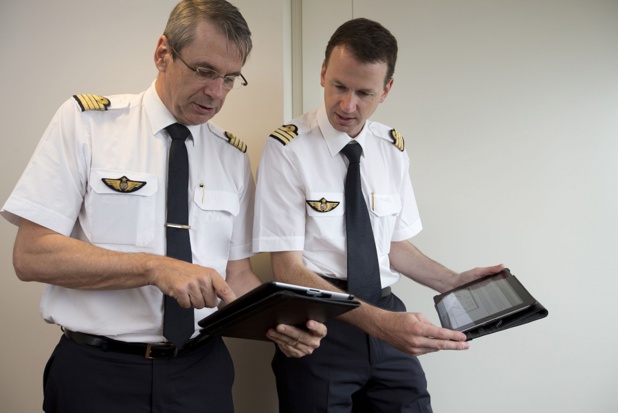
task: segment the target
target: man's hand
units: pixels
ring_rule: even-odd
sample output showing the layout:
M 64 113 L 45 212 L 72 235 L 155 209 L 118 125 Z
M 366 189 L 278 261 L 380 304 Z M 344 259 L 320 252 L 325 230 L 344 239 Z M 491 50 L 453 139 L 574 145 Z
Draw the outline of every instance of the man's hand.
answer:
M 219 298 L 226 304 L 236 299 L 236 295 L 220 274 L 212 268 L 205 267 L 176 260 L 168 259 L 165 266 L 156 269 L 152 284 L 156 286 L 165 294 L 177 300 L 181 307 L 186 308 L 195 308 L 200 309 L 206 307 L 212 308 L 219 305 Z
M 280 324 L 274 329 L 270 329 L 267 333 L 267 337 L 277 344 L 280 349 L 286 356 L 299 358 L 311 354 L 319 347 L 321 339 L 325 337 L 327 333 L 327 329 L 325 325 L 316 321 L 311 320 L 306 323 L 308 331 L 297 328 L 292 326 Z
M 381 321 L 379 331 L 375 336 L 396 348 L 410 355 L 417 356 L 441 350 L 465 350 L 469 348 L 469 344 L 465 342 L 466 337 L 463 333 L 438 327 L 431 323 L 425 316 L 420 313 L 413 313 L 384 311 L 380 317 Z
M 486 267 L 479 267 L 460 273 L 455 279 L 451 289 L 455 288 L 480 278 L 494 274 L 495 274 L 503 270 L 506 267 L 502 264 Z

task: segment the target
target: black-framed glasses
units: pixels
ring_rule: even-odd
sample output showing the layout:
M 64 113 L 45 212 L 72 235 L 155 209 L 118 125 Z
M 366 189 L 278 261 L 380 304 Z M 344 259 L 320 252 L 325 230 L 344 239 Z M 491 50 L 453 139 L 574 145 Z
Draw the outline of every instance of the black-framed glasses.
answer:
M 242 86 L 247 86 L 248 82 L 242 74 L 234 75 L 221 75 L 214 70 L 201 67 L 194 68 L 187 63 L 181 58 L 179 53 L 170 45 L 171 49 L 182 63 L 193 72 L 195 78 L 201 83 L 206 84 L 221 78 L 223 79 L 223 85 L 224 89 L 229 90 L 240 88 Z

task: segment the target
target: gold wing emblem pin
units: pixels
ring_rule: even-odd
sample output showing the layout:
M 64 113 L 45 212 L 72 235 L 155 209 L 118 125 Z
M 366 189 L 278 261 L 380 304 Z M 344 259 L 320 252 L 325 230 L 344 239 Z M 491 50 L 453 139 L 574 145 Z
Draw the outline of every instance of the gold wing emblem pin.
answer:
M 306 201 L 309 206 L 314 210 L 318 212 L 323 213 L 329 212 L 337 207 L 340 203 L 341 202 L 332 201 L 328 201 L 324 198 L 322 198 L 322 199 L 318 201 L 313 200 L 308 200 Z
M 145 186 L 148 182 L 140 181 L 135 181 L 131 180 L 125 176 L 121 176 L 123 177 L 117 179 L 107 178 L 102 178 L 102 180 L 106 186 L 113 190 L 117 192 L 125 193 L 129 193 L 134 192 L 140 189 Z

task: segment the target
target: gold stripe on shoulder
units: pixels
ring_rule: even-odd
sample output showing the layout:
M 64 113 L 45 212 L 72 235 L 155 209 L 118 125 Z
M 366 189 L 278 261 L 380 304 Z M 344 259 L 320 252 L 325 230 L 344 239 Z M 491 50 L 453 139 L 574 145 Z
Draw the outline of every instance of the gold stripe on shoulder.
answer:
M 390 135 L 394 145 L 401 151 L 403 152 L 405 147 L 405 142 L 403 136 L 398 132 L 394 129 L 390 130 Z
M 105 97 L 92 94 L 79 94 L 73 96 L 73 97 L 80 107 L 82 111 L 95 110 L 102 111 L 106 111 L 111 104 L 109 99 Z
M 246 153 L 247 149 L 247 145 L 242 141 L 236 137 L 231 133 L 226 131 L 225 134 L 226 138 L 227 138 L 229 143 L 233 146 L 240 150 L 241 152 Z
M 298 126 L 291 124 L 286 125 L 282 125 L 276 130 L 270 134 L 270 137 L 276 139 L 285 146 L 298 135 Z

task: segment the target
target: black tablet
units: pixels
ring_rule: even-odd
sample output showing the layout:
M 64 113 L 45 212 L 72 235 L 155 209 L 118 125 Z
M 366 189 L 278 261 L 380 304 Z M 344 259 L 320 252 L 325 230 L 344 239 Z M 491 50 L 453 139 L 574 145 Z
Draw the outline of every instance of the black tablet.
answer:
M 198 322 L 202 333 L 213 335 L 268 341 L 266 334 L 267 330 L 279 324 L 285 324 L 303 328 L 308 320 L 323 322 L 358 307 L 360 303 L 351 294 L 330 291 L 272 281 L 263 284 Z
M 547 316 L 548 312 L 526 289 L 507 268 L 499 273 L 480 279 L 434 297 L 435 306 L 441 323 L 443 327 L 466 333 L 468 340 L 536 320 Z

